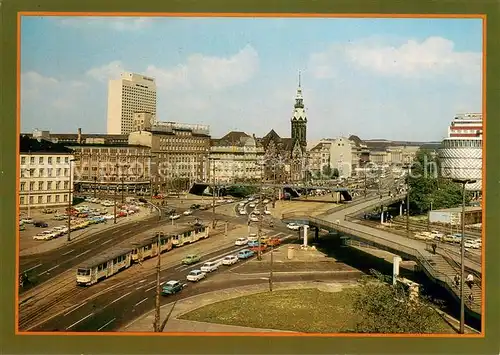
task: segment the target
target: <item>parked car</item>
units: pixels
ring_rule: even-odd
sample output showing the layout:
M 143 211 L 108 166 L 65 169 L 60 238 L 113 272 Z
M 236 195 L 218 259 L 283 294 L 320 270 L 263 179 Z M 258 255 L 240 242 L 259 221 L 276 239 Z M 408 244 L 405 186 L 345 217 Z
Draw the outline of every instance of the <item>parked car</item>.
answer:
M 268 199 L 264 199 L 263 202 L 265 204 L 269 203 L 270 201 Z
M 256 215 L 260 215 L 262 213 L 259 211 L 260 210 L 254 209 L 252 213 Z
M 238 257 L 233 255 L 229 255 L 225 257 L 224 257 L 222 261 L 222 264 L 228 266 L 232 265 L 238 262 Z
M 192 270 L 187 276 L 187 280 L 193 282 L 197 282 L 201 280 L 206 277 L 206 273 L 200 270 Z
M 182 264 L 189 265 L 195 264 L 201 260 L 201 258 L 200 256 L 195 254 L 190 254 L 192 255 L 188 255 L 182 260 Z
M 240 211 L 239 209 L 239 214 L 242 215 L 246 215 L 247 214 L 246 210 L 242 209 Z
M 146 199 L 141 197 L 141 198 L 138 199 L 138 201 L 143 203 L 147 203 L 147 200 Z
M 257 234 L 253 233 L 250 233 L 248 238 L 247 238 L 249 242 L 252 241 L 257 241 L 258 239 Z
M 180 216 L 180 215 L 172 215 L 169 217 L 171 220 L 175 220 L 181 217 Z
M 267 246 L 264 244 L 259 245 L 261 246 L 255 246 L 250 248 L 250 250 L 256 253 L 257 252 L 260 250 L 262 252 L 266 250 Z
M 181 291 L 184 287 L 184 283 L 183 285 L 180 281 L 172 280 L 165 283 L 162 288 L 162 295 L 171 295 Z
M 256 239 L 255 241 L 253 240 L 251 241 L 249 241 L 247 245 L 249 247 L 255 247 L 259 245 L 258 241 Z
M 202 206 L 199 204 L 193 204 L 189 207 L 192 209 L 198 209 Z
M 254 222 L 258 222 L 259 221 L 258 217 L 254 216 L 252 216 L 248 219 L 250 219 L 250 221 Z
M 264 210 L 264 214 L 269 215 L 272 213 L 268 210 Z
M 21 222 L 25 223 L 26 224 L 33 224 L 34 222 L 35 221 L 31 218 L 24 218 L 20 220 L 22 221 Z
M 273 238 L 268 239 L 266 243 L 268 246 L 272 246 L 275 247 L 280 245 L 281 244 L 281 240 L 280 239 L 276 237 L 271 237 Z
M 255 203 L 250 203 L 249 206 L 250 208 L 254 208 L 256 206 Z
M 245 249 L 241 251 L 237 254 L 238 259 L 247 259 L 251 257 L 255 254 L 252 250 L 246 249 Z
M 191 210 L 187 210 L 183 212 L 183 215 L 187 215 L 185 216 L 190 215 L 193 213 Z
M 239 238 L 235 241 L 235 245 L 239 246 L 244 245 L 246 245 L 248 242 L 248 238 L 242 237 L 240 238 Z
M 300 229 L 300 225 L 299 225 L 295 223 L 289 223 L 288 225 L 287 223 L 287 228 L 291 230 L 298 230 Z
M 39 227 L 44 228 L 48 227 L 48 223 L 47 223 L 43 221 L 37 221 L 32 224 L 36 227 Z
M 220 264 L 219 262 L 214 261 L 211 261 L 204 263 L 200 269 L 203 272 L 207 273 L 212 272 L 217 270 Z

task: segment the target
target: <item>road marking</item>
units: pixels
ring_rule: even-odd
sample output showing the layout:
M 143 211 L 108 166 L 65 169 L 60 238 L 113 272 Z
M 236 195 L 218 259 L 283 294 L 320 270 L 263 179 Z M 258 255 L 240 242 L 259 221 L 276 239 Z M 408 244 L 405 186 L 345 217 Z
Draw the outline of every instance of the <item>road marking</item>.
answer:
M 104 242 L 100 244 L 103 245 L 107 243 L 111 242 L 111 239 Z
M 124 233 L 123 234 L 123 235 L 127 235 L 131 233 L 133 233 L 133 231 L 129 231 Z
M 43 265 L 42 263 L 39 264 L 30 268 L 26 270 L 23 271 L 26 272 L 27 272 L 31 270 L 39 267 Z
M 37 275 L 40 276 L 50 272 L 52 270 L 60 266 L 59 265 L 59 264 L 55 266 Z
M 152 287 L 145 290 L 145 292 L 147 292 L 157 287 L 156 286 L 156 285 Z
M 110 305 L 120 300 L 129 295 L 132 291 L 131 291 L 126 294 L 116 299 L 109 304 Z
M 104 328 L 108 325 L 112 323 L 116 318 L 114 318 L 99 328 L 98 331 L 102 330 Z
M 115 231 L 111 233 L 113 235 L 118 233 L 121 231 Z
M 75 308 L 71 309 L 71 310 L 64 314 L 64 316 L 66 316 L 71 313 L 82 307 L 87 303 L 85 302 L 79 305 Z
M 74 251 L 74 249 L 73 249 L 69 251 L 67 251 L 67 252 L 62 254 L 63 256 L 68 254 Z
M 94 313 L 92 313 L 88 315 L 78 321 L 74 323 L 65 329 L 67 330 L 71 329 L 71 328 L 80 323 L 86 319 L 94 315 Z
M 140 289 L 144 288 L 144 284 L 143 286 L 137 287 L 136 290 L 140 290 Z
M 147 296 L 146 298 L 140 301 L 133 306 L 135 307 L 144 302 L 149 299 L 147 298 Z
M 81 253 L 77 255 L 73 258 L 71 260 L 79 257 L 90 252 L 91 252 L 91 250 L 87 250 L 87 251 Z
M 148 280 L 146 279 L 144 279 L 140 281 L 137 283 L 142 283 Z
M 215 257 L 211 258 L 210 259 L 201 261 L 195 264 L 189 265 L 184 266 L 183 268 L 179 269 L 179 271 L 185 271 L 191 268 L 201 264 L 201 265 L 207 262 L 209 262 L 215 260 L 219 260 L 225 258 L 226 256 L 233 255 L 238 252 L 242 250 L 249 248 L 245 246 L 245 247 L 238 248 L 231 251 L 227 253 L 222 254 Z

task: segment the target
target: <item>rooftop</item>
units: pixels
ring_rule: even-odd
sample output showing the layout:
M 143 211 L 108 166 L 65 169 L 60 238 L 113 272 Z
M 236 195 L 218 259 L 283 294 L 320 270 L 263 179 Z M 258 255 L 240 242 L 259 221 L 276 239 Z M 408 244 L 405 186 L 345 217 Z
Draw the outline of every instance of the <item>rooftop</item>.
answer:
M 21 153 L 53 153 L 68 154 L 72 154 L 72 150 L 68 149 L 64 144 L 56 143 L 49 141 L 41 139 L 34 139 L 27 136 L 20 136 L 20 143 L 19 148 Z

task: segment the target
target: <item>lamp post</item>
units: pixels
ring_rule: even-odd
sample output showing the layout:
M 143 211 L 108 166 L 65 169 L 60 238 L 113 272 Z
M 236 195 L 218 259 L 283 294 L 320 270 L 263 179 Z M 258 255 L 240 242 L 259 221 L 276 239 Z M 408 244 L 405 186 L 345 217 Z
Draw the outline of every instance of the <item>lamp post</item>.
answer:
M 27 204 L 27 208 L 28 218 L 30 218 L 30 203 L 31 193 L 31 189 L 30 185 L 31 181 L 30 181 L 31 179 L 30 178 L 27 182 L 28 191 L 28 195 L 27 200 L 28 198 Z M 29 175 L 27 176 L 31 176 L 29 167 L 22 170 L 24 176 L 27 171 Z M 24 177 L 26 177 L 25 175 Z
M 462 206 L 461 227 L 462 231 L 461 242 L 461 259 L 460 296 L 460 334 L 464 334 L 465 320 L 464 292 L 464 288 L 465 258 L 465 249 L 464 245 L 465 233 L 465 201 L 466 184 L 473 183 L 477 180 L 467 179 L 452 179 L 453 182 L 458 183 L 462 185 Z
M 406 183 L 407 187 L 406 196 L 406 237 L 410 239 L 410 222 L 409 218 L 410 214 L 410 175 L 411 167 L 410 165 L 407 169 Z
M 260 262 L 262 259 L 261 241 L 262 229 L 262 225 L 264 216 L 263 211 L 260 215 L 258 229 L 258 253 L 257 257 Z M 259 199 L 262 203 L 263 197 L 263 172 L 265 165 L 265 163 L 261 163 L 261 174 L 260 178 L 259 195 L 260 195 Z
M 72 197 L 72 193 L 73 189 L 72 182 L 72 174 L 73 176 L 72 167 L 72 162 L 76 161 L 76 159 L 70 159 L 69 162 L 69 185 L 68 206 L 68 212 L 67 210 L 68 217 L 67 226 L 68 230 L 67 235 L 67 242 L 71 241 L 71 217 Z
M 215 162 L 221 159 L 217 158 L 209 158 L 213 163 L 213 172 L 212 181 L 213 185 L 212 198 L 212 208 L 213 216 L 212 225 L 212 229 L 216 228 L 215 227 L 216 221 L 215 211 L 215 207 L 216 203 L 215 204 L 216 193 L 215 188 L 216 190 L 216 182 L 215 178 L 216 168 Z

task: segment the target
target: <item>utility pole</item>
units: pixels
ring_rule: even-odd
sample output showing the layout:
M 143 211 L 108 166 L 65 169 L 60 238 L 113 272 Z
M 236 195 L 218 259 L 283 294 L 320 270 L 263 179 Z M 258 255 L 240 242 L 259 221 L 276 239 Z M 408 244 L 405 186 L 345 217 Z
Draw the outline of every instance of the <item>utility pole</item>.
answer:
M 410 238 L 410 222 L 409 218 L 410 210 L 410 175 L 409 177 L 410 168 L 408 168 L 407 183 L 407 189 L 406 194 L 407 192 L 406 199 L 406 234 L 407 238 Z
M 367 176 L 366 167 L 365 165 L 364 172 L 364 196 L 366 199 L 367 193 Z
M 262 259 L 261 241 L 262 229 L 263 218 L 264 214 L 262 212 L 259 216 L 258 235 L 258 260 L 261 261 Z M 262 203 L 263 197 L 263 175 L 262 171 L 264 167 L 264 165 L 262 162 L 261 166 L 261 170 L 260 189 L 259 193 L 260 197 L 259 198 Z
M 270 264 L 270 268 L 269 285 L 269 291 L 272 292 L 273 290 L 273 266 L 274 242 L 271 246 Z
M 154 331 L 159 333 L 160 329 L 160 283 L 161 261 L 161 233 L 157 231 L 157 235 L 158 239 L 157 242 L 158 246 L 157 249 L 158 257 L 157 255 L 156 280 L 156 298 L 154 326 Z
M 212 229 L 215 229 L 216 223 L 215 204 L 216 206 L 216 181 L 215 177 L 216 169 L 215 163 L 216 159 L 214 158 L 210 159 L 213 161 L 213 175 L 212 180 L 213 184 L 212 199 L 212 208 L 213 216 L 212 225 Z

